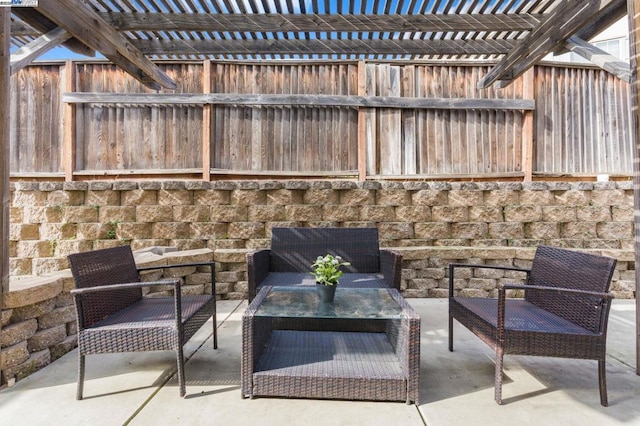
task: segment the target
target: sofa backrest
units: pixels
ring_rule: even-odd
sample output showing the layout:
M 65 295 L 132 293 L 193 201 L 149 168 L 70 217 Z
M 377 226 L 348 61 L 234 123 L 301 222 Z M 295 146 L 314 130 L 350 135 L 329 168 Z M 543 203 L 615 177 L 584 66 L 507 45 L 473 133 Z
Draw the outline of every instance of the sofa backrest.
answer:
M 271 244 L 271 272 L 311 272 L 311 264 L 320 256 L 331 254 L 340 256 L 352 265 L 343 268 L 343 272 L 352 272 L 365 273 L 380 272 L 378 228 L 273 228 Z

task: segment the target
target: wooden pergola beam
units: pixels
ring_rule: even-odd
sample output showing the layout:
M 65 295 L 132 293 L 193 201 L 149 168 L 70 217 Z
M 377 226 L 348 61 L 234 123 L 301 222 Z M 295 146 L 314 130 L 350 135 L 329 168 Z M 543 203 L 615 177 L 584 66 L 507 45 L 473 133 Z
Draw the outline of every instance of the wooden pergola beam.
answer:
M 25 25 L 38 31 L 35 34 L 31 33 L 25 35 L 36 36 L 49 32 L 58 28 L 58 25 L 47 18 L 40 13 L 34 8 L 20 7 L 22 8 L 12 8 L 11 13 L 21 19 Z M 95 56 L 95 50 L 87 46 L 80 41 L 74 38 L 71 38 L 63 43 L 63 46 L 74 52 L 82 55 L 91 57 Z M 19 23 L 14 23 L 11 27 L 12 35 L 16 35 L 14 32 L 15 26 L 19 25 Z
M 574 36 L 569 38 L 565 44 L 568 50 L 575 53 L 599 67 L 607 71 L 621 79 L 629 83 L 631 82 L 631 72 L 629 64 L 589 43 Z
M 162 87 L 173 89 L 177 87 L 176 83 L 158 67 L 146 57 L 126 38 L 102 19 L 98 14 L 83 3 L 71 0 L 39 0 L 37 10 L 47 18 L 64 28 L 74 37 L 102 54 L 112 62 L 123 69 L 145 85 L 156 90 Z
M 34 40 L 11 54 L 10 68 L 10 72 L 12 75 L 29 64 L 34 60 L 54 47 L 69 39 L 72 36 L 64 29 L 59 27 Z
M 158 39 L 154 40 L 131 40 L 132 44 L 145 54 L 150 55 L 261 55 L 270 54 L 325 55 L 361 55 L 365 54 L 392 55 L 486 55 L 505 54 L 516 46 L 516 42 L 512 40 L 448 40 L 392 39 L 376 40 L 364 39 L 324 40 L 317 39 L 307 40 L 283 40 L 277 41 L 264 39 L 244 40 L 181 40 L 175 39 L 169 40 Z
M 371 15 L 343 14 L 339 15 L 323 14 L 218 14 L 196 13 L 141 13 L 103 12 L 100 16 L 120 31 L 193 31 L 216 32 L 375 32 L 446 32 L 455 31 L 466 32 L 489 31 L 525 31 L 532 30 L 545 18 L 543 14 L 436 14 L 411 15 L 405 14 Z
M 565 42 L 568 38 L 589 22 L 592 17 L 605 10 L 619 0 L 597 0 L 575 1 L 566 0 L 555 8 L 559 13 L 553 13 L 551 17 L 542 23 L 520 42 L 517 47 L 510 52 L 496 65 L 490 71 L 478 84 L 479 89 L 487 88 L 500 79 L 505 81 L 498 86 L 504 87 L 514 80 L 549 53 Z

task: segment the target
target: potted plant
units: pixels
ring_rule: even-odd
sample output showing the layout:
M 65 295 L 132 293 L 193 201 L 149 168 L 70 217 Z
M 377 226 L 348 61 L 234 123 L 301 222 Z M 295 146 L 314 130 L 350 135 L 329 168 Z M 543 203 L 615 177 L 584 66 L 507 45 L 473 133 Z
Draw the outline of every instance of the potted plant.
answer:
M 318 256 L 314 263 L 312 265 L 312 275 L 314 276 L 316 283 L 316 287 L 319 297 L 322 302 L 332 302 L 334 298 L 339 279 L 344 273 L 339 269 L 343 266 L 348 266 L 351 264 L 345 261 L 339 256 L 328 254 L 324 256 Z

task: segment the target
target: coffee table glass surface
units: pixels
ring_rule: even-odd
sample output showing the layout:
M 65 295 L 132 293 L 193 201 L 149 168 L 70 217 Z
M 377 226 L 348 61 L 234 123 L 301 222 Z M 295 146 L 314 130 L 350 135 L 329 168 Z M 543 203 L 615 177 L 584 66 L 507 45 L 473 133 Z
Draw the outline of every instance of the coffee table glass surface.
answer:
M 396 289 L 364 288 L 337 288 L 333 304 L 320 302 L 314 287 L 271 287 L 266 297 L 255 312 L 255 316 L 262 317 L 292 317 L 358 319 L 397 319 L 402 318 L 404 312 L 392 295 L 393 292 L 398 293 Z

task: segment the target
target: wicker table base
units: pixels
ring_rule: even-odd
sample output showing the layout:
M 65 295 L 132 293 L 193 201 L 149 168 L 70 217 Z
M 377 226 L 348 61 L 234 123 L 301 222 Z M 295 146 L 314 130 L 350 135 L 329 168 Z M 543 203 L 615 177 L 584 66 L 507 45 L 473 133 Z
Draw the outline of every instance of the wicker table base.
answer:
M 397 304 L 399 314 L 378 318 L 350 318 L 326 316 L 320 310 L 318 316 L 285 316 L 255 315 L 271 288 L 264 288 L 256 297 L 243 316 L 242 397 L 268 396 L 335 399 L 418 402 L 420 321 L 417 315 L 396 290 L 387 290 Z

